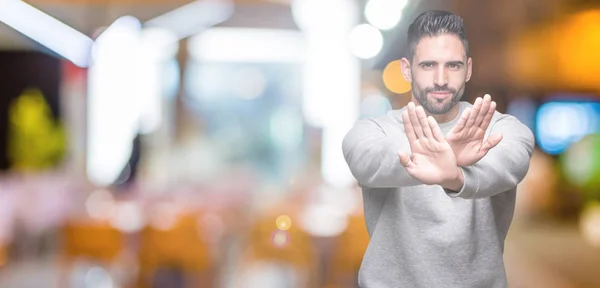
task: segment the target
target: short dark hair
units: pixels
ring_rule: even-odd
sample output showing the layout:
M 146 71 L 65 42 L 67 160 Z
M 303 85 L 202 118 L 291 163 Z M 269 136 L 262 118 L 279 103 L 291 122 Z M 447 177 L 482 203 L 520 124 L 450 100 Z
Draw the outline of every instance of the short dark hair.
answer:
M 446 34 L 452 34 L 457 36 L 463 44 L 468 58 L 469 52 L 469 47 L 463 22 L 463 19 L 459 16 L 447 11 L 441 10 L 430 10 L 420 14 L 410 25 L 408 29 L 407 44 L 408 44 L 409 52 L 408 58 L 412 61 L 417 45 L 421 39 L 426 36 L 431 37 Z

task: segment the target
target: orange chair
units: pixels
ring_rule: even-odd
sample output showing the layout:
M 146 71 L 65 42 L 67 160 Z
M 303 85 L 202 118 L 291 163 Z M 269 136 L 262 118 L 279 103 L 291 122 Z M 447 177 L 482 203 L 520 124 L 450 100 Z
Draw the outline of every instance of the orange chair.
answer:
M 89 258 L 98 262 L 109 263 L 115 260 L 124 249 L 125 238 L 119 230 L 113 227 L 109 223 L 103 222 L 98 222 L 76 223 L 70 222 L 65 225 L 63 229 L 63 255 L 68 260 L 73 260 L 77 258 Z
M 211 287 L 214 280 L 214 273 L 210 273 L 213 268 L 213 262 L 209 247 L 201 236 L 198 225 L 198 215 L 194 213 L 188 213 L 179 216 L 173 226 L 164 230 L 158 229 L 152 226 L 147 226 L 142 230 L 140 235 L 139 260 L 140 265 L 138 287 L 149 287 L 152 278 L 158 269 L 163 268 L 175 267 L 190 276 L 189 286 L 196 287 Z
M 0 269 L 5 266 L 8 261 L 8 257 L 6 249 L 6 246 L 2 243 L 0 243 Z
M 349 216 L 348 228 L 339 236 L 330 260 L 329 267 L 328 279 L 330 283 L 334 283 L 340 287 L 357 287 L 357 279 L 359 270 L 370 239 L 362 214 L 354 214 Z
M 68 275 L 74 262 L 80 259 L 84 259 L 93 261 L 102 265 L 109 266 L 114 263 L 125 249 L 125 237 L 120 231 L 106 222 L 88 221 L 90 222 L 70 222 L 66 223 L 62 230 L 62 246 L 60 287 L 67 287 L 62 285 L 66 283 Z

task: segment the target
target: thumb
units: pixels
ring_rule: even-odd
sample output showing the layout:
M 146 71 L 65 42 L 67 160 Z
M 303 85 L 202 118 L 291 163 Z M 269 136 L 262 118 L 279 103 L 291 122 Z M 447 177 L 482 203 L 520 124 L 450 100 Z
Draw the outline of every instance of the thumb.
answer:
M 487 151 L 499 144 L 503 137 L 501 134 L 493 134 L 489 136 L 484 143 L 483 142 L 482 149 L 485 151 Z
M 412 163 L 410 155 L 404 151 L 399 151 L 401 152 L 398 152 L 399 159 L 402 166 L 406 167 L 410 165 Z

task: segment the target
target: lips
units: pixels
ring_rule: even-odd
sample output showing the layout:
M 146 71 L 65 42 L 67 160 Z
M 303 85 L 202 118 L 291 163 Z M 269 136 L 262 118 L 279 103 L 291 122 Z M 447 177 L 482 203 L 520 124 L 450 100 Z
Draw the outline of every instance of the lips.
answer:
M 451 92 L 444 91 L 442 92 L 430 92 L 430 95 L 437 99 L 444 99 L 450 96 L 451 96 Z

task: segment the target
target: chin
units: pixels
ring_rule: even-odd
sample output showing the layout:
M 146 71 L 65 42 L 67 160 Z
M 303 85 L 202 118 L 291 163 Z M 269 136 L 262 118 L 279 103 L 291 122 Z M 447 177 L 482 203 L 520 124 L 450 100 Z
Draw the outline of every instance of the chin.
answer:
M 453 105 L 451 106 L 448 105 L 448 103 L 435 103 L 435 104 L 430 106 L 431 109 L 427 109 L 430 114 L 440 115 L 443 114 L 448 113 L 453 107 Z

